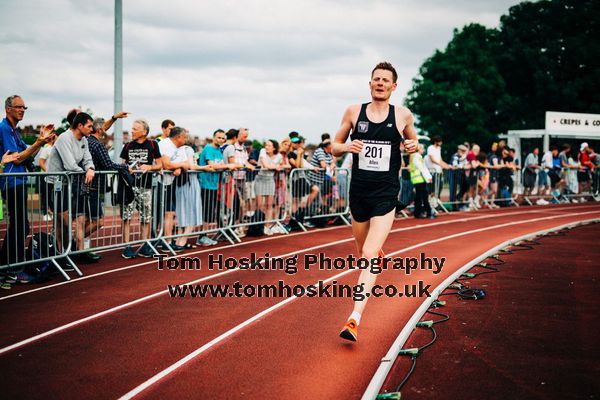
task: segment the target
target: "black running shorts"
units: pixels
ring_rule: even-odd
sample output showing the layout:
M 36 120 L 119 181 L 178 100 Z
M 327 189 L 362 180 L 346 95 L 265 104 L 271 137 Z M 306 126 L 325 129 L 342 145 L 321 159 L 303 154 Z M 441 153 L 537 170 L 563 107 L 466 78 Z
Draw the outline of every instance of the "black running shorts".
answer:
M 356 198 L 350 197 L 350 209 L 352 217 L 356 222 L 365 222 L 369 220 L 373 217 L 386 215 L 397 207 L 398 203 L 397 198 Z

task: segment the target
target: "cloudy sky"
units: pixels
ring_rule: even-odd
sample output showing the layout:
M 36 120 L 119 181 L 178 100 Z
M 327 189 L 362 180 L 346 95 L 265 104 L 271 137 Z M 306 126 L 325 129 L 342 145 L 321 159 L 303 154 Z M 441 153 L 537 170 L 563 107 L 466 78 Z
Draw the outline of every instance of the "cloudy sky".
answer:
M 517 0 L 381 0 L 283 0 L 161 1 L 123 0 L 124 44 L 124 108 L 133 114 L 123 127 L 129 130 L 133 118 L 149 119 L 152 133 L 159 133 L 162 119 L 169 118 L 199 136 L 210 135 L 216 128 L 249 127 L 253 138 L 280 138 L 295 129 L 315 143 L 322 132 L 335 133 L 346 105 L 369 101 L 368 81 L 372 67 L 381 60 L 392 61 L 399 73 L 398 89 L 392 98 L 392 103 L 402 103 L 422 62 L 436 50 L 443 48 L 451 38 L 453 29 L 475 21 L 492 28 L 498 26 L 499 18 Z M 0 35 L 0 85 L 2 98 L 15 93 L 23 96 L 29 108 L 23 123 L 59 122 L 69 109 L 78 106 L 93 109 L 95 116 L 109 117 L 113 112 L 113 61 L 114 2 L 110 0 L 20 0 L 0 2 L 0 13 L 3 17 Z

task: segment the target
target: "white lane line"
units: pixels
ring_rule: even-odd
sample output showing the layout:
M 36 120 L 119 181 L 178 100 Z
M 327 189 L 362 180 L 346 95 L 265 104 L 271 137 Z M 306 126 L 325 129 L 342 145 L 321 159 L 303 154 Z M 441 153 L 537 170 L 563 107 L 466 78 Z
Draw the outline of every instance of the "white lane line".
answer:
M 52 335 L 66 330 L 84 323 L 119 311 L 135 305 L 158 297 L 168 293 L 168 289 L 154 293 L 105 310 L 60 326 L 0 349 L 0 355 L 40 340 Z M 493 217 L 497 214 L 490 216 L 481 216 L 470 218 L 458 219 L 408 227 L 400 228 L 390 231 L 393 233 L 418 228 L 422 228 L 430 226 L 448 224 L 456 222 L 462 222 Z M 355 240 L 352 238 L 347 238 L 321 245 L 306 248 L 293 251 L 282 255 L 274 256 L 279 258 L 288 257 L 292 255 L 344 243 Z M 183 285 L 191 285 L 200 283 L 238 271 L 237 268 L 213 274 L 196 280 L 180 284 Z
M 206 343 L 194 351 L 139 385 L 121 397 L 120 400 L 127 400 L 131 399 L 176 370 L 206 351 L 242 329 L 252 323 L 299 298 L 300 297 L 292 296 L 264 310 Z M 600 211 L 591 211 L 587 212 L 566 214 L 561 216 L 551 216 L 506 223 L 467 231 L 427 241 L 389 253 L 388 256 L 394 256 L 400 253 L 408 251 L 418 247 L 440 242 L 459 237 L 488 230 L 534 222 L 571 216 L 576 216 L 594 213 L 598 213 Z M 323 281 L 324 284 L 334 280 L 359 270 L 355 269 L 345 271 L 335 275 Z M 315 286 L 320 283 L 316 282 Z
M 0 301 L 11 299 L 65 285 L 72 284 L 94 278 L 156 263 L 156 259 L 110 270 L 88 275 L 68 281 L 64 281 L 0 297 Z M 456 222 L 461 222 L 505 216 L 510 215 L 515 215 L 527 213 L 536 213 L 557 212 L 558 207 L 550 210 L 538 209 L 505 213 L 500 212 L 487 214 L 479 214 L 475 217 L 461 218 L 427 224 L 419 224 L 409 227 L 402 228 L 396 231 L 391 231 L 391 233 L 403 230 L 441 225 Z M 348 228 L 348 226 L 340 226 L 321 229 L 317 231 L 300 232 L 287 236 L 281 236 L 265 238 L 239 243 L 232 245 L 229 244 L 224 246 L 196 251 L 175 256 L 166 256 L 165 260 L 182 256 L 191 256 L 201 254 L 207 252 L 213 252 L 218 250 L 225 249 L 273 240 L 282 239 L 295 236 L 344 228 Z M 592 207 L 593 205 L 583 206 L 578 206 L 562 207 L 558 210 L 580 209 Z M 470 215 L 465 212 L 465 216 Z

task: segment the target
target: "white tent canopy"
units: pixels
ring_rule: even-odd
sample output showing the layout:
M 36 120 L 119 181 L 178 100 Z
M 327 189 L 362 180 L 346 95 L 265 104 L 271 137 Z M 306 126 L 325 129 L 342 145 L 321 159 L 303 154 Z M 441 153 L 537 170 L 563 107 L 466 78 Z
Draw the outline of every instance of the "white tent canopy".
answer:
M 589 114 L 558 112 L 547 111 L 546 114 L 546 128 L 533 130 L 509 130 L 506 135 L 500 135 L 501 138 L 506 138 L 508 146 L 515 149 L 516 154 L 521 154 L 521 139 L 538 138 L 543 138 L 543 152 L 549 151 L 550 138 L 568 138 L 582 140 L 600 140 L 600 114 Z

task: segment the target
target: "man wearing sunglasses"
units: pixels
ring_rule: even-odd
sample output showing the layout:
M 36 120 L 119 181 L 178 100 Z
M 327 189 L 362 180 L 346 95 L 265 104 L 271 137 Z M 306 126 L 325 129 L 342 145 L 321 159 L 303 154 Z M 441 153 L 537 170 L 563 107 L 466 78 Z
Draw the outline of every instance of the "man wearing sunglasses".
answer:
M 24 113 L 27 108 L 22 98 L 16 94 L 5 99 L 5 107 L 6 117 L 0 123 L 0 154 L 10 153 L 8 154 L 18 155 L 17 159 L 3 165 L 3 172 L 0 176 L 0 189 L 3 199 L 7 206 L 9 217 L 7 230 L 0 253 L 0 265 L 12 264 L 25 261 L 25 240 L 29 230 L 29 222 L 27 216 L 27 192 L 26 188 L 27 178 L 23 176 L 10 177 L 10 173 L 27 173 L 26 166 L 45 143 L 49 142 L 54 136 L 52 123 L 41 127 L 40 134 L 33 145 L 28 147 L 23 141 L 17 125 L 24 117 Z

